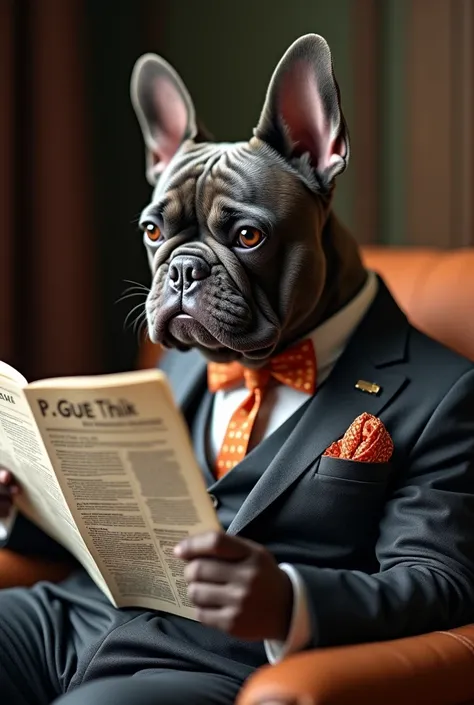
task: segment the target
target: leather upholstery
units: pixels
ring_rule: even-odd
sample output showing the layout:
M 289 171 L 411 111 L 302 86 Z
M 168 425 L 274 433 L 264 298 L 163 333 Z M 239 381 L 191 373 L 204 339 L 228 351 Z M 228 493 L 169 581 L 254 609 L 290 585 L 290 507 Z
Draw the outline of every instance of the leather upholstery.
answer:
M 280 665 L 260 669 L 248 682 L 239 696 L 238 705 L 267 705 L 278 700 L 297 705 L 438 705 L 474 705 L 474 624 L 460 629 L 389 642 L 341 647 L 302 653 L 286 660 Z M 374 248 L 363 251 L 367 266 L 382 274 L 396 299 L 414 324 L 437 339 L 474 360 L 474 249 L 447 252 L 428 250 Z M 29 585 L 39 579 L 59 579 L 68 571 L 66 567 L 17 556 L 3 549 L 0 553 L 0 587 L 22 584 Z M 140 366 L 153 367 L 160 352 L 152 346 L 144 347 Z
M 428 334 L 474 361 L 474 249 L 461 249 L 449 251 L 422 249 L 404 249 L 370 248 L 363 251 L 366 265 L 382 275 L 398 303 L 408 316 L 413 324 Z
M 238 698 L 237 705 L 254 705 L 286 699 L 294 704 L 308 705 L 464 705 L 474 698 L 474 625 L 450 632 L 439 633 L 388 642 L 336 648 L 304 653 L 288 659 L 278 666 L 261 668 L 247 683 Z
M 17 554 L 8 549 L 0 549 L 0 588 L 5 588 L 19 586 L 30 586 L 41 580 L 47 580 L 58 581 L 66 577 L 71 569 L 70 565 Z

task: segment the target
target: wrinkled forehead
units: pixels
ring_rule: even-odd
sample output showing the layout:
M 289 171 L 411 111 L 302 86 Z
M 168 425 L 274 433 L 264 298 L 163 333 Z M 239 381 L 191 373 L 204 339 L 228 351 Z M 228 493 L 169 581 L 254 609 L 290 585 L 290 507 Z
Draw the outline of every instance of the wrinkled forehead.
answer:
M 220 219 L 241 212 L 244 207 L 247 213 L 254 208 L 259 218 L 272 219 L 285 216 L 292 195 L 297 189 L 296 179 L 280 156 L 264 145 L 250 142 L 234 143 L 209 143 L 195 144 L 191 142 L 184 144 L 163 173 L 154 191 L 152 204 L 158 208 L 164 221 Z

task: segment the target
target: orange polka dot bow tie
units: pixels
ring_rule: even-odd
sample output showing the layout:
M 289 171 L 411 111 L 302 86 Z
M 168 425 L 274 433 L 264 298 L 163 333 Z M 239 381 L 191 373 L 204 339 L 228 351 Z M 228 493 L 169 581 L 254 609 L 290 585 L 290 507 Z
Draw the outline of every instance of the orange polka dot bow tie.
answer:
M 247 368 L 237 362 L 225 364 L 212 363 L 208 364 L 208 386 L 211 392 L 228 388 L 243 380 L 249 393 L 233 414 L 229 423 L 225 437 L 216 461 L 216 474 L 219 479 L 242 460 L 246 455 L 255 421 L 263 400 L 264 394 L 269 382 L 272 377 L 281 383 L 310 395 L 315 393 L 317 368 L 314 348 L 311 341 L 304 340 L 281 354 L 271 359 L 265 367 L 255 370 Z

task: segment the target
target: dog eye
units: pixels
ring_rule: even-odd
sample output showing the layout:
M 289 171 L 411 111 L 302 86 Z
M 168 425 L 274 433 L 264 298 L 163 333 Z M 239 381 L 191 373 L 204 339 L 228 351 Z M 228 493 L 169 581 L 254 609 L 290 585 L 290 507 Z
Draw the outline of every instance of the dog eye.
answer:
M 264 235 L 258 228 L 244 227 L 246 228 L 241 228 L 237 235 L 236 244 L 241 247 L 246 249 L 253 248 L 260 244 L 264 239 Z
M 142 228 L 146 235 L 148 239 L 152 242 L 156 243 L 162 236 L 161 230 L 156 224 L 151 222 L 148 222 L 143 224 Z

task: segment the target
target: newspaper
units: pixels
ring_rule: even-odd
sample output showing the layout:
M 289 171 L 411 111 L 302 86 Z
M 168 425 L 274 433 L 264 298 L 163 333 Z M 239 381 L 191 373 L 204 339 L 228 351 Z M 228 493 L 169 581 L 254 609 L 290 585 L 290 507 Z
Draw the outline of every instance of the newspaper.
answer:
M 16 502 L 19 510 L 72 553 L 116 607 L 139 607 L 173 613 L 196 620 L 195 610 L 188 599 L 183 573 L 184 563 L 174 557 L 174 545 L 187 536 L 209 530 L 221 530 L 216 514 L 194 455 L 185 422 L 175 404 L 165 375 L 156 370 L 92 377 L 63 378 L 27 384 L 16 370 L 0 362 L 0 464 L 11 469 L 23 489 Z

